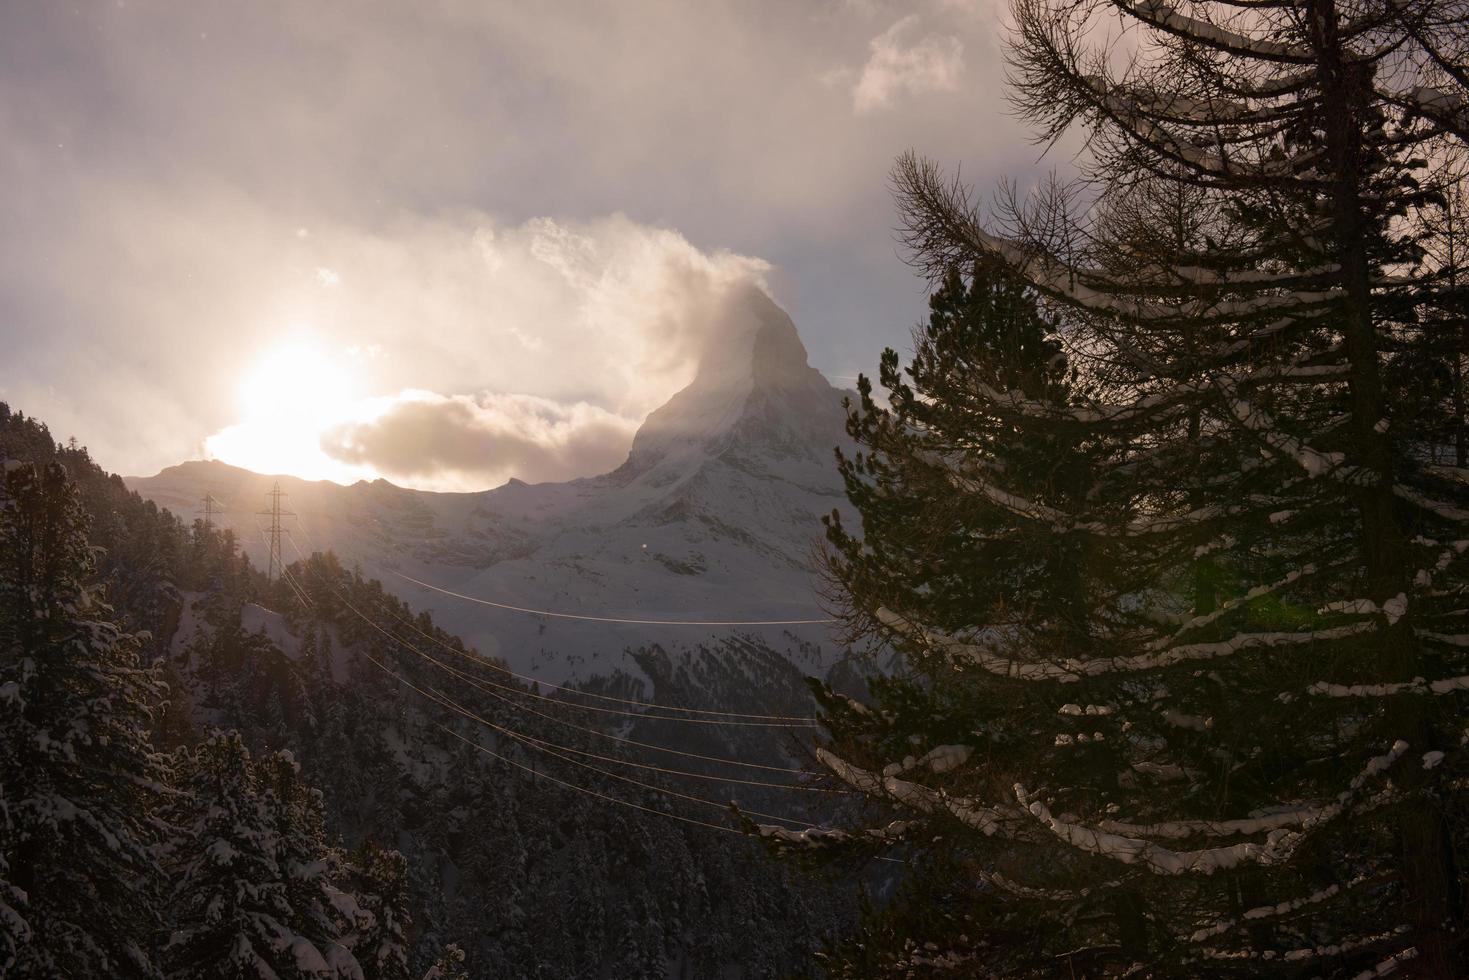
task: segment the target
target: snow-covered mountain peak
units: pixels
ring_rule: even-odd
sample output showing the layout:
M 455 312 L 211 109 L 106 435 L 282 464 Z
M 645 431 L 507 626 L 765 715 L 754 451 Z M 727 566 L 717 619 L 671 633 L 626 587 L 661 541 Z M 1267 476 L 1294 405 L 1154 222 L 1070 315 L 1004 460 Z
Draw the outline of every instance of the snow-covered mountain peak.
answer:
M 790 317 L 764 292 L 752 286 L 733 292 L 713 330 L 694 380 L 649 416 L 634 438 L 628 468 L 639 473 L 670 455 L 698 454 L 718 456 L 737 446 L 785 455 L 813 450 L 829 458 L 833 434 L 842 430 L 838 395 L 824 377 L 809 365 L 807 352 Z
M 693 381 L 649 417 L 636 435 L 627 463 L 610 473 L 561 483 L 527 484 L 517 479 L 489 491 L 455 494 L 416 492 L 381 480 L 344 486 L 250 473 L 216 462 L 185 464 L 128 484 L 158 503 L 190 516 L 206 491 L 223 505 L 214 520 L 233 530 L 256 563 L 266 564 L 266 541 L 259 512 L 275 480 L 288 495 L 290 544 L 305 550 L 332 550 L 478 648 L 550 681 L 639 670 L 624 652 L 654 642 L 666 650 L 723 646 L 735 635 L 817 668 L 830 648 L 826 625 L 816 622 L 823 614 L 811 580 L 810 555 L 823 515 L 847 506 L 831 451 L 845 441 L 840 393 L 812 368 L 791 318 L 761 291 L 735 291 L 707 330 L 711 340 Z M 476 604 L 421 586 L 419 581 L 510 606 L 596 619 L 544 617 Z M 693 621 L 683 625 L 638 625 L 647 620 Z M 750 628 L 713 627 L 707 621 L 748 623 Z

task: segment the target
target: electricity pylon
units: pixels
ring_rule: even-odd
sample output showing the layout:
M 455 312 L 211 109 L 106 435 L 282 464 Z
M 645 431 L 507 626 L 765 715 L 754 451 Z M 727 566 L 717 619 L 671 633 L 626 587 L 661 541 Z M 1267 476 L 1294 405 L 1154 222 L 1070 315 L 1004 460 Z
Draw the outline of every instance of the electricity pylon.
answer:
M 277 481 L 267 495 L 271 501 L 270 510 L 257 512 L 259 516 L 269 516 L 272 524 L 268 530 L 270 554 L 267 570 L 268 579 L 273 579 L 282 575 L 283 563 L 281 547 L 281 537 L 283 533 L 290 534 L 281 527 L 281 516 L 296 516 L 291 512 L 281 510 L 281 499 L 284 495 Z
M 212 530 L 214 525 L 213 520 L 217 507 L 223 511 L 222 503 L 213 498 L 212 494 L 207 493 L 202 500 L 202 508 L 195 513 L 203 513 L 203 527 L 206 533 Z

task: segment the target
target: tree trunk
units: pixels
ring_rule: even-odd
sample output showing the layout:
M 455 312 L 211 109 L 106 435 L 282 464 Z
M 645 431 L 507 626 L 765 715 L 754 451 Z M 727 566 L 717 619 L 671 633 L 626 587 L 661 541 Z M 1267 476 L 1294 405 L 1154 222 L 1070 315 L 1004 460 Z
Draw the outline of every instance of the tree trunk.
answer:
M 1351 373 L 1352 462 L 1370 475 L 1370 480 L 1356 492 L 1361 547 L 1370 598 L 1380 603 L 1400 594 L 1411 595 L 1408 538 L 1393 492 L 1394 468 L 1388 433 L 1377 430 L 1377 422 L 1384 417 L 1377 332 L 1372 308 L 1371 269 L 1367 239 L 1368 223 L 1362 198 L 1365 119 L 1360 112 L 1371 92 L 1371 67 L 1349 57 L 1340 41 L 1335 0 L 1315 0 L 1310 9 L 1319 58 L 1328 159 L 1335 179 L 1332 222 L 1345 295 L 1342 326 Z M 1402 873 L 1413 940 L 1419 954 L 1414 961 L 1415 972 L 1428 978 L 1461 977 L 1449 931 L 1454 926 L 1457 874 L 1442 818 L 1430 808 L 1411 805 L 1399 833 L 1399 868 Z M 1422 657 L 1413 632 L 1411 606 L 1407 614 L 1380 632 L 1383 677 L 1400 680 L 1420 675 Z M 1404 739 L 1419 753 L 1429 750 L 1435 740 L 1422 698 L 1398 698 L 1388 713 L 1389 736 Z M 1427 781 L 1421 767 L 1407 765 L 1402 790 L 1411 794 Z

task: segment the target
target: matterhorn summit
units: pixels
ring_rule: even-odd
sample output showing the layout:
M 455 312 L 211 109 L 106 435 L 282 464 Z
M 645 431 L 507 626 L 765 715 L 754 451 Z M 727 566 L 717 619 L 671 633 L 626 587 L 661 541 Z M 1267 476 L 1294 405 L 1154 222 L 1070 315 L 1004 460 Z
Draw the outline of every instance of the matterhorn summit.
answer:
M 693 382 L 648 416 L 634 441 L 628 464 L 636 470 L 666 456 L 691 451 L 717 456 L 732 450 L 759 456 L 803 457 L 814 451 L 829 465 L 833 440 L 841 436 L 843 415 L 830 383 L 808 363 L 807 353 L 789 316 L 761 290 L 750 286 L 736 291 L 724 308 L 724 315 L 713 331 Z

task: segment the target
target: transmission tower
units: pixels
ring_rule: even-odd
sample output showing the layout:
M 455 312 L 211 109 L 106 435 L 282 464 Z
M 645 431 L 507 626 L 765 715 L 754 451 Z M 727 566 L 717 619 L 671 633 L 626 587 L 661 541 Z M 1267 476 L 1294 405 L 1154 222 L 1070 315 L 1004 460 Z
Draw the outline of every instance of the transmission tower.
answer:
M 223 511 L 223 505 L 207 492 L 201 502 L 202 506 L 196 513 L 203 513 L 203 527 L 206 533 L 212 530 L 214 526 L 213 518 L 217 511 L 216 508 Z
M 295 516 L 293 512 L 281 511 L 281 499 L 284 495 L 277 481 L 267 495 L 271 501 L 269 510 L 257 512 L 259 516 L 267 516 L 271 518 L 271 524 L 268 530 L 270 554 L 267 570 L 268 579 L 274 579 L 281 575 L 283 568 L 283 562 L 281 546 L 281 535 L 290 533 L 281 527 L 281 516 Z

